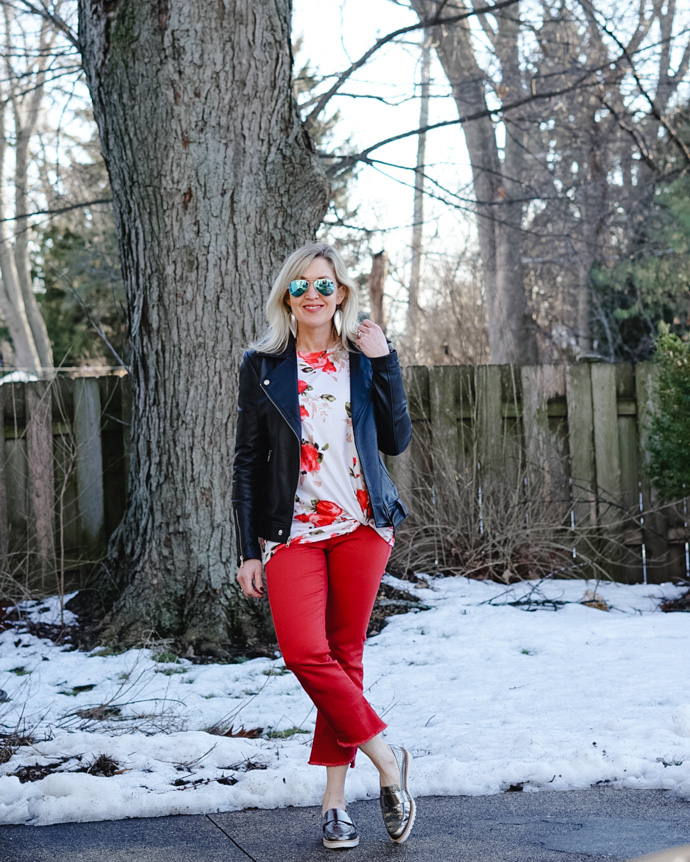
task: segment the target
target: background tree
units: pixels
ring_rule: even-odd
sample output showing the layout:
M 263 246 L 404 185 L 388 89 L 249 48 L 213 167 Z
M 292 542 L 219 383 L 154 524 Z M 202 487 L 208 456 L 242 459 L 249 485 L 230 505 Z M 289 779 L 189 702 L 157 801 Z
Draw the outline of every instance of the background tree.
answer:
M 491 80 L 480 64 L 472 31 L 472 17 L 450 23 L 436 25 L 432 31 L 439 60 L 448 78 L 461 120 L 468 118 L 462 126 L 470 158 L 476 204 L 478 241 L 484 269 L 491 360 L 497 363 L 513 362 L 528 363 L 537 361 L 536 331 L 531 319 L 522 274 L 522 219 L 524 203 L 520 180 L 522 175 L 524 150 L 520 137 L 506 135 L 503 147 L 498 136 L 499 126 L 489 113 Z M 519 43 L 520 29 L 519 6 L 517 2 L 494 14 L 492 21 L 485 15 L 479 18 L 493 48 L 493 57 L 498 68 L 500 98 L 507 103 L 522 101 L 528 92 L 520 66 Z M 411 0 L 411 5 L 423 21 L 430 21 L 436 16 L 454 13 L 468 14 L 472 9 L 462 3 L 449 3 L 438 0 Z
M 443 0 L 409 0 L 422 22 L 432 22 L 438 57 L 450 84 L 470 156 L 478 242 L 483 265 L 492 362 L 535 362 L 538 343 L 545 358 L 554 358 L 553 343 L 563 337 L 571 356 L 592 350 L 592 323 L 600 309 L 591 309 L 591 272 L 595 262 L 620 253 L 635 236 L 635 225 L 644 222 L 657 170 L 655 141 L 664 139 L 683 149 L 669 119 L 690 59 L 690 44 L 674 3 L 640 1 L 636 9 L 601 7 L 585 0 L 527 6 L 523 1 L 493 7 Z
M 358 223 L 357 212 L 351 201 L 351 191 L 360 171 L 360 165 L 355 161 L 344 169 L 333 173 L 330 179 L 330 191 L 328 207 L 317 233 L 318 240 L 331 243 L 340 251 L 353 277 L 363 289 L 366 282 L 366 276 L 363 271 L 369 263 L 371 252 L 371 234 Z M 309 135 L 319 156 L 321 164 L 326 172 L 339 164 L 342 155 L 354 153 L 355 149 L 349 137 L 340 143 L 337 156 L 330 155 L 337 134 L 342 134 L 342 118 L 339 109 L 326 113 L 326 104 L 318 108 L 309 125 Z M 304 117 L 311 115 L 318 105 L 324 78 L 313 70 L 309 59 L 302 60 L 303 38 L 299 36 L 293 40 L 293 51 L 295 58 L 294 89 L 300 115 Z M 365 292 L 362 288 L 360 299 L 365 300 Z
M 51 187 L 45 191 L 55 213 L 46 223 L 35 227 L 36 247 L 32 262 L 35 277 L 45 289 L 37 298 L 51 341 L 56 366 L 93 365 L 113 366 L 130 363 L 126 338 L 126 301 L 120 269 L 119 252 L 108 177 L 101 153 L 97 130 L 90 110 L 82 110 L 77 113 L 78 127 L 93 130 L 87 139 L 70 137 L 68 129 L 61 130 L 62 146 L 58 163 L 51 168 L 60 178 L 60 195 Z M 60 203 L 67 200 L 83 204 L 61 211 Z
M 597 328 L 600 341 L 605 344 L 611 358 L 637 361 L 649 359 L 657 345 L 666 345 L 666 340 L 654 338 L 658 324 L 663 322 L 671 333 L 687 339 L 690 329 L 690 179 L 682 153 L 665 145 L 668 159 L 663 171 L 655 178 L 652 185 L 653 199 L 640 215 L 634 234 L 623 254 L 598 261 L 592 272 L 593 288 L 601 311 Z M 673 125 L 682 139 L 690 144 L 690 119 L 687 108 L 677 110 Z
M 639 329 L 640 348 L 632 347 L 633 329 L 627 326 L 630 352 L 624 349 L 617 335 L 620 302 L 626 304 L 623 294 L 602 291 L 601 271 L 624 262 L 639 249 L 652 215 L 657 185 L 668 177 L 669 155 L 687 164 L 687 158 L 678 147 L 677 113 L 673 108 L 690 53 L 674 4 L 642 3 L 627 16 L 584 1 L 571 7 L 555 6 L 537 29 L 529 59 L 537 91 L 549 81 L 564 92 L 529 106 L 520 119 L 527 133 L 527 176 L 535 203 L 526 214 L 524 248 L 528 286 L 541 327 L 544 357 L 602 355 L 608 358 L 648 358 L 656 321 L 646 333 Z M 564 337 L 561 347 L 555 343 L 558 330 Z M 671 64 L 672 52 L 676 54 L 676 67 Z
M 650 475 L 661 498 L 670 501 L 678 501 L 686 497 L 690 486 L 690 345 L 671 333 L 668 324 L 661 324 L 657 341 L 656 358 L 660 371 L 658 408 L 653 420 L 648 446 L 650 454 Z
M 13 348 L 15 365 L 33 372 L 52 367 L 52 352 L 46 328 L 34 293 L 29 259 L 30 165 L 32 161 L 31 144 L 37 129 L 47 81 L 61 73 L 61 63 L 52 55 L 57 31 L 46 18 L 27 18 L 20 24 L 11 4 L 1 3 L 3 65 L 0 80 L 0 307 Z M 6 194 L 14 192 L 11 206 Z M 61 5 L 58 1 L 56 8 L 58 13 Z
M 42 233 L 36 273 L 43 283 L 45 293 L 39 296 L 39 304 L 50 338 L 56 366 L 92 365 L 109 366 L 127 362 L 126 317 L 124 290 L 120 274 L 118 244 L 113 224 L 107 224 L 103 231 L 84 221 L 75 225 L 56 224 Z
M 427 277 L 433 277 L 435 290 L 421 310 L 417 326 L 418 339 L 415 362 L 410 364 L 441 365 L 473 365 L 486 364 L 489 360 L 488 330 L 486 323 L 483 274 L 480 264 L 476 260 L 472 269 L 466 264 L 470 255 L 464 248 L 454 261 L 448 258 L 428 262 L 426 267 Z

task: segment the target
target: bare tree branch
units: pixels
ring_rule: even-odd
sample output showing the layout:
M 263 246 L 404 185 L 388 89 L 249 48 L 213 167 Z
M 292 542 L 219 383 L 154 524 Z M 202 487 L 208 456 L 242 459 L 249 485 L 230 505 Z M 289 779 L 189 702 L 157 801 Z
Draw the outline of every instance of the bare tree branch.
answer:
M 518 4 L 519 0 L 500 0 L 496 4 L 445 18 L 440 17 L 446 2 L 442 3 L 437 13 L 428 20 L 401 28 L 380 38 L 356 61 L 349 68 L 339 75 L 330 89 L 319 98 L 315 107 L 303 122 L 307 131 L 311 129 L 319 115 L 344 82 L 350 78 L 352 74 L 364 65 L 371 57 L 379 49 L 402 35 L 422 29 L 445 24 L 452 24 L 476 15 L 489 13 Z
M 67 23 L 64 19 L 49 9 L 43 0 L 39 0 L 39 6 L 27 0 L 17 0 L 15 4 L 9 0 L 0 0 L 0 5 L 13 9 L 17 9 L 16 3 L 20 3 L 25 10 L 42 18 L 48 21 L 54 25 L 56 29 L 63 33 L 70 43 L 78 50 L 80 50 L 80 43 L 77 35 Z
M 605 24 L 599 25 L 617 45 L 629 66 L 631 74 L 637 86 L 638 90 L 650 107 L 651 115 L 655 118 L 668 134 L 670 139 L 685 158 L 686 163 L 680 174 L 684 174 L 690 167 L 690 147 L 669 123 L 665 115 L 661 112 L 642 81 L 627 48 L 610 28 Z
M 71 211 L 91 206 L 108 204 L 112 204 L 112 198 L 101 198 L 79 202 L 61 207 L 36 210 L 24 214 L 19 216 L 0 218 L 0 223 L 14 222 L 27 219 L 35 216 L 44 215 L 56 216 Z
M 593 80 L 587 84 L 589 79 L 599 71 L 610 66 L 608 62 L 604 66 L 589 69 L 570 85 L 564 87 L 540 93 L 536 91 L 534 78 L 531 94 L 493 109 L 489 107 L 452 120 L 443 121 L 401 133 L 373 144 L 357 154 L 345 156 L 336 164 L 327 169 L 328 175 L 332 177 L 352 167 L 359 162 L 370 163 L 369 156 L 371 152 L 393 142 L 440 128 L 467 123 L 488 117 L 499 116 L 533 102 L 542 101 L 566 94 L 583 87 L 589 86 L 594 87 L 598 86 L 600 82 Z M 334 158 L 333 154 L 323 154 L 324 158 Z

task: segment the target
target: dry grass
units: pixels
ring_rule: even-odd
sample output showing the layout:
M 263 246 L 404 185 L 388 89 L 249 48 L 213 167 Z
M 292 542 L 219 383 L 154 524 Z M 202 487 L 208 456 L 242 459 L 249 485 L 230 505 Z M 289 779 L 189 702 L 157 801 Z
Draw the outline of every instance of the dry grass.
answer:
M 572 515 L 574 504 L 568 490 L 556 496 L 551 476 L 531 465 L 528 476 L 519 477 L 511 486 L 504 482 L 487 480 L 482 484 L 481 473 L 459 473 L 442 452 L 433 451 L 433 482 L 426 471 L 412 470 L 412 481 L 405 498 L 411 515 L 399 529 L 391 560 L 391 569 L 407 577 L 419 572 L 460 575 L 506 583 L 549 577 L 573 577 L 610 578 L 616 568 L 635 562 L 635 552 L 623 543 L 624 529 L 634 522 L 636 513 L 617 508 L 605 527 L 576 521 Z

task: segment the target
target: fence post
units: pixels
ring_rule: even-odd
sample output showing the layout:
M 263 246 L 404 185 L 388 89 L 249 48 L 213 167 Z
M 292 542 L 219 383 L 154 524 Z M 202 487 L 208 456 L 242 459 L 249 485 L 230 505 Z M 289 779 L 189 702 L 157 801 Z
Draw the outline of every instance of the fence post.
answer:
M 597 523 L 596 500 L 596 479 L 594 457 L 593 418 L 591 366 L 587 364 L 566 366 L 566 391 L 573 505 L 575 525 L 585 524 L 593 528 Z
M 492 366 L 487 365 L 476 368 L 477 421 L 476 426 L 477 452 L 479 464 L 479 481 L 478 496 L 481 501 L 479 507 L 480 529 L 490 531 L 495 528 L 495 516 L 501 512 L 500 502 L 504 493 L 505 467 L 503 461 L 504 425 L 502 411 L 502 366 Z
M 597 495 L 599 502 L 599 519 L 601 524 L 607 524 L 620 519 L 620 513 L 617 507 L 621 498 L 620 463 L 616 394 L 615 365 L 602 363 L 591 365 L 593 414 L 594 424 L 594 451 L 596 470 Z
M 528 481 L 531 487 L 529 493 L 530 499 L 542 493 L 550 500 L 562 499 L 563 489 L 556 487 L 562 474 L 558 435 L 551 431 L 549 417 L 549 400 L 565 394 L 565 386 L 562 366 L 546 365 L 542 366 L 524 366 L 520 368 L 522 391 L 523 425 L 527 460 L 527 469 Z
M 458 449 L 459 443 L 458 427 L 459 371 L 458 366 L 438 366 L 429 369 L 430 418 L 432 443 L 435 462 L 443 470 L 457 472 L 459 457 Z
M 603 543 L 602 548 L 603 557 L 608 573 L 618 580 L 629 580 L 628 566 L 620 560 L 623 535 L 625 510 L 622 506 L 621 462 L 619 437 L 616 380 L 616 365 L 603 363 L 591 365 L 594 432 L 594 453 L 596 472 L 598 522 L 602 530 Z
M 102 447 L 100 430 L 101 414 L 98 379 L 76 378 L 74 390 L 74 430 L 76 449 L 76 465 L 79 505 L 84 540 L 88 548 L 95 549 L 102 545 L 104 538 L 104 505 Z
M 38 571 L 42 590 L 46 588 L 48 575 L 55 572 L 54 515 L 54 462 L 52 428 L 52 409 L 50 384 L 44 381 L 26 383 L 26 444 L 29 485 L 29 534 L 30 549 L 35 547 Z
M 500 477 L 503 437 L 503 420 L 501 406 L 501 366 L 484 365 L 477 367 L 476 395 L 477 399 L 477 430 L 478 457 L 480 464 L 481 480 L 482 484 L 490 478 Z
M 659 367 L 651 362 L 638 364 L 635 370 L 635 379 L 640 457 L 642 468 L 640 477 L 642 494 L 644 523 L 643 536 L 645 545 L 649 580 L 653 582 L 664 582 L 676 577 L 685 577 L 684 559 L 673 558 L 667 537 L 669 525 L 668 513 L 662 507 L 649 478 L 649 454 L 647 449 L 657 399 L 659 382 Z

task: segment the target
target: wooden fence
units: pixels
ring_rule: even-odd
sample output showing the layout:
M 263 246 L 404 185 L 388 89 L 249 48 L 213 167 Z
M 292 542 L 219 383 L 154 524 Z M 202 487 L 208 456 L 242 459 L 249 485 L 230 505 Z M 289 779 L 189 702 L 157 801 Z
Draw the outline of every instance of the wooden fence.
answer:
M 501 530 L 501 524 L 487 524 L 486 518 L 505 518 L 505 509 L 487 507 L 489 494 L 501 488 L 520 488 L 523 496 L 537 498 L 557 513 L 557 521 L 572 530 L 574 555 L 582 532 L 606 541 L 616 556 L 608 570 L 617 580 L 660 582 L 688 576 L 688 546 L 687 505 L 660 507 L 645 471 L 647 456 L 645 448 L 655 404 L 657 369 L 653 363 L 637 364 L 591 364 L 528 366 L 481 366 L 409 367 L 404 372 L 414 432 L 411 448 L 401 457 L 388 460 L 389 468 L 406 499 L 414 501 L 415 493 L 440 493 L 450 480 L 472 486 L 478 499 L 470 529 Z
M 57 378 L 49 382 L 15 383 L 0 386 L 0 412 L 4 420 L 4 435 L 0 435 L 0 557 L 3 574 L 26 586 L 44 590 L 54 589 L 66 574 L 68 585 L 77 585 L 103 555 L 107 539 L 119 522 L 125 507 L 129 449 L 130 380 L 113 375 L 97 377 Z
M 565 527 L 583 525 L 612 534 L 630 552 L 614 573 L 621 580 L 660 582 L 687 575 L 689 533 L 683 507 L 659 507 L 645 472 L 645 446 L 655 402 L 656 368 L 651 364 L 580 364 L 565 366 L 476 366 L 411 367 L 404 370 L 414 433 L 412 447 L 389 466 L 405 498 L 412 499 L 422 474 L 425 488 L 441 494 L 449 479 L 465 481 L 477 491 L 475 530 L 489 529 L 486 501 L 492 487 L 520 487 L 559 508 Z M 102 376 L 0 386 L 0 410 L 4 418 L 4 435 L 0 435 L 0 557 L 4 573 L 41 589 L 51 589 L 57 575 L 83 576 L 103 554 L 106 540 L 120 520 L 125 504 L 129 446 L 130 390 L 128 377 Z

